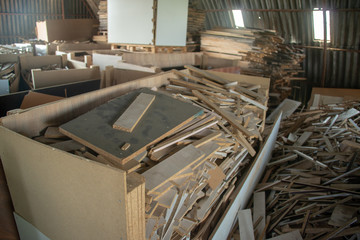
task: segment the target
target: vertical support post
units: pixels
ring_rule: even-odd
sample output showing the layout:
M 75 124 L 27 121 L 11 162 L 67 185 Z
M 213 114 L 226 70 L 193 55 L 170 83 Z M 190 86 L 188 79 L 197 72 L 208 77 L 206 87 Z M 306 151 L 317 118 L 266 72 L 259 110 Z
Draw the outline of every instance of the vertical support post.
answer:
M 61 0 L 62 16 L 63 21 L 65 18 L 65 13 L 64 4 L 64 0 Z
M 323 0 L 323 15 L 324 33 L 324 40 L 323 57 L 323 67 L 322 71 L 321 86 L 322 87 L 324 88 L 325 87 L 326 73 L 327 68 L 326 64 L 327 60 L 327 27 L 326 10 L 326 0 Z

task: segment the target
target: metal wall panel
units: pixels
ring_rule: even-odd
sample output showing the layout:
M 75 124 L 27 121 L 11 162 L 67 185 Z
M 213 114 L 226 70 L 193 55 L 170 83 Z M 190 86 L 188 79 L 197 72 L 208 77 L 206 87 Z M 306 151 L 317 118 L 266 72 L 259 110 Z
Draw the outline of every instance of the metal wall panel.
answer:
M 35 27 L 37 21 L 41 21 L 49 19 L 76 18 L 95 18 L 95 15 L 91 11 L 85 0 L 0 0 L 0 44 L 9 44 L 22 42 L 23 39 L 36 38 Z

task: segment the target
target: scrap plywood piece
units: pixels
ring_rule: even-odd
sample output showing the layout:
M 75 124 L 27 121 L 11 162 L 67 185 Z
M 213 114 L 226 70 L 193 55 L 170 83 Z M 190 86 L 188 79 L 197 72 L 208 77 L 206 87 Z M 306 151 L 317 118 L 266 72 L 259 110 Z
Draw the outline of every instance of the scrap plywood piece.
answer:
M 262 217 L 260 222 L 256 228 L 254 229 L 259 233 L 260 233 L 265 229 L 266 219 L 266 209 L 265 192 L 263 191 L 261 192 L 256 192 L 254 193 L 253 208 L 253 220 L 254 224 L 260 217 Z
M 266 118 L 266 122 L 272 122 L 274 121 L 276 116 L 282 111 L 282 119 L 285 119 L 293 114 L 297 108 L 301 105 L 301 102 L 289 99 L 285 99 L 285 100 L 281 102 L 279 106 Z
M 146 150 L 146 147 L 155 143 L 168 136 L 181 127 L 193 119 L 201 115 L 204 111 L 191 104 L 177 100 L 167 95 L 144 88 L 136 90 L 112 100 L 60 126 L 60 131 L 66 135 L 81 143 L 106 157 L 122 164 L 124 164 Z M 157 96 L 147 112 L 140 121 L 138 125 L 131 133 L 115 129 L 111 126 L 119 116 L 140 93 L 147 93 Z M 125 143 L 129 143 L 130 146 L 126 151 L 120 149 Z
M 225 178 L 226 177 L 225 175 L 220 167 L 217 166 L 213 169 L 209 170 L 208 174 L 210 175 L 210 180 L 209 178 L 208 183 L 210 187 L 210 188 L 214 190 L 215 189 L 220 185 Z
M 142 174 L 146 180 L 146 189 L 148 190 L 148 194 L 155 191 L 160 187 L 170 180 L 171 177 L 184 171 L 186 168 L 200 159 L 205 155 L 201 150 L 196 148 L 192 145 L 188 145 L 188 146 L 179 151 L 150 169 Z
M 239 210 L 238 213 L 238 218 L 240 234 L 240 239 L 255 240 L 253 227 L 251 211 L 250 209 L 247 209 L 243 210 Z
M 32 107 L 41 105 L 47 103 L 63 99 L 63 97 L 61 97 L 45 94 L 36 92 L 32 92 L 30 91 L 24 98 L 20 107 L 22 109 L 26 109 Z
M 148 109 L 152 103 L 154 101 L 155 97 L 154 95 L 144 93 L 140 93 L 127 109 L 125 111 L 116 121 L 113 125 L 113 128 L 121 130 L 128 132 L 132 132 L 135 127 Z
M 302 236 L 301 235 L 299 230 L 298 230 L 291 232 L 280 235 L 279 236 L 268 239 L 266 240 L 303 240 Z

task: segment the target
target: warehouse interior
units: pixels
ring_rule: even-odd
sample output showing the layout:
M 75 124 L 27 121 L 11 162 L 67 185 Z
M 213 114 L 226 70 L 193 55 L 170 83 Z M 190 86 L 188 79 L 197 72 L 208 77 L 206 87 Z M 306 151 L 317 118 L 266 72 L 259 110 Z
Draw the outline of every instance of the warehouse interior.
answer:
M 284 239 L 360 239 L 360 72 L 359 68 L 360 38 L 360 1 L 354 0 L 253 0 L 73 0 L 0 0 L 0 223 L 0 239 Z

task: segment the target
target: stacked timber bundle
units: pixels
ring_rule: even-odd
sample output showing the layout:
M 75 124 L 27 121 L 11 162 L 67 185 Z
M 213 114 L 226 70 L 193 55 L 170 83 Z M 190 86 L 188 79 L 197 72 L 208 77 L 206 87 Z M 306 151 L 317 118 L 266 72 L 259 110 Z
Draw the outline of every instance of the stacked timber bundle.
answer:
M 99 4 L 99 9 L 98 13 L 100 25 L 99 26 L 99 30 L 102 31 L 107 31 L 108 27 L 108 23 L 107 22 L 108 18 L 107 11 L 107 0 L 101 0 Z
M 360 206 L 359 202 L 360 192 L 359 178 L 360 168 L 360 102 L 346 102 L 339 104 L 322 106 L 318 109 L 295 113 L 286 120 L 282 122 L 272 160 L 268 163 L 266 172 L 262 181 L 258 185 L 253 197 L 253 208 L 238 214 L 250 219 L 251 229 L 246 232 L 254 237 L 254 231 L 257 239 L 262 239 L 266 236 L 272 239 L 344 239 L 356 239 L 356 235 L 360 232 L 360 223 L 358 219 Z M 244 238 L 242 224 L 239 231 L 234 229 L 234 237 L 240 235 L 240 239 L 251 239 L 248 235 Z
M 225 30 L 205 31 L 201 37 L 201 50 L 211 55 L 223 58 L 233 59 L 248 62 L 247 68 L 242 68 L 241 73 L 251 75 L 267 77 L 271 78 L 271 93 L 276 93 L 280 94 L 280 101 L 289 96 L 291 92 L 290 83 L 291 80 L 305 80 L 295 76 L 303 72 L 301 64 L 305 56 L 302 49 L 284 43 L 284 39 L 277 35 L 275 31 L 270 30 L 234 29 L 223 29 Z
M 99 28 L 98 35 L 94 35 L 93 37 L 93 41 L 98 42 L 107 42 L 107 35 L 108 23 L 107 4 L 107 0 L 101 0 L 98 7 L 99 9 L 98 13 L 97 11 L 99 22 Z
M 254 156 L 256 152 L 254 146 L 258 139 L 262 140 L 262 132 L 264 128 L 267 107 L 268 85 L 261 85 L 224 78 L 191 66 L 186 66 L 186 70 L 180 71 L 174 70 L 165 74 L 170 84 L 158 89 L 139 89 L 114 99 L 60 126 L 48 127 L 42 136 L 35 137 L 34 139 L 65 151 L 127 171 L 129 175 L 135 172 L 142 175 L 145 181 L 145 198 L 135 197 L 137 202 L 131 202 L 131 226 L 136 237 L 144 235 L 147 239 L 181 239 L 188 236 L 206 239 L 213 229 L 212 224 L 219 221 L 228 202 L 233 198 L 232 194 L 239 183 L 239 178 L 249 160 L 248 155 Z M 142 222 L 146 223 L 143 235 L 141 226 Z

